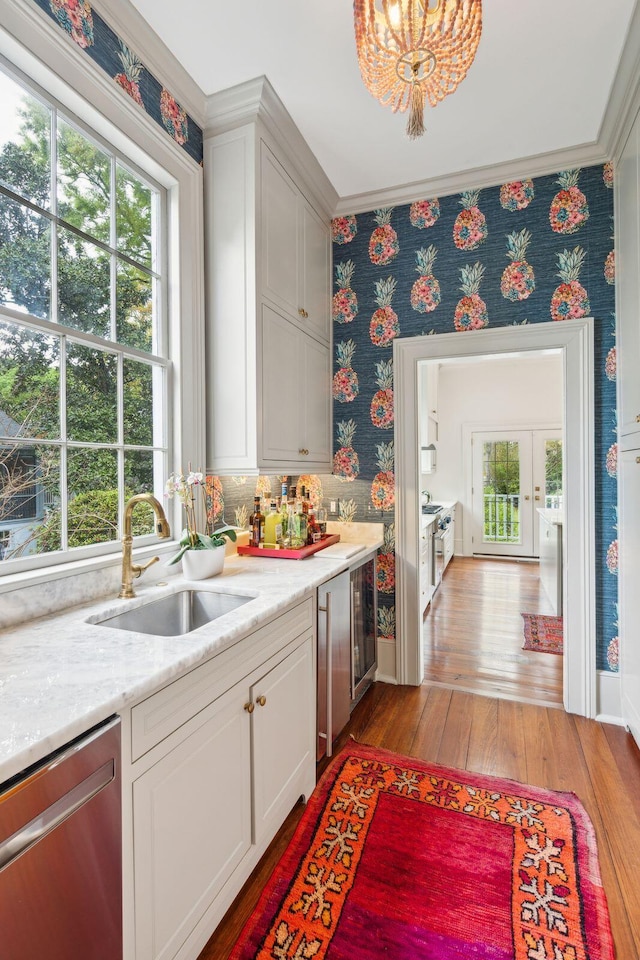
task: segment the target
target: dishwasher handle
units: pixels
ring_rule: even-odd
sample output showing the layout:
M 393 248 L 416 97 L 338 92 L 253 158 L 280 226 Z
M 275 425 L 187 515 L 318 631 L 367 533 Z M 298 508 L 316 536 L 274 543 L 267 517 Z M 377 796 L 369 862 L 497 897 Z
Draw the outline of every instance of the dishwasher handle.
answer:
M 115 761 L 111 758 L 99 768 L 12 835 L 0 843 L 0 872 L 7 867 L 33 845 L 53 830 L 108 785 L 115 778 Z

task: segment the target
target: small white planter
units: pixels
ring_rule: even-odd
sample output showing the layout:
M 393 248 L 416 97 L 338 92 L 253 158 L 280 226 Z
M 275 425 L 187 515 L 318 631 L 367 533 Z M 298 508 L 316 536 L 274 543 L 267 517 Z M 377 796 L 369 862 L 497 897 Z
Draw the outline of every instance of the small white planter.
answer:
M 219 574 L 223 571 L 225 556 L 225 547 L 221 546 L 210 550 L 187 550 L 182 557 L 182 567 L 185 578 L 189 580 L 200 580 L 209 578 Z

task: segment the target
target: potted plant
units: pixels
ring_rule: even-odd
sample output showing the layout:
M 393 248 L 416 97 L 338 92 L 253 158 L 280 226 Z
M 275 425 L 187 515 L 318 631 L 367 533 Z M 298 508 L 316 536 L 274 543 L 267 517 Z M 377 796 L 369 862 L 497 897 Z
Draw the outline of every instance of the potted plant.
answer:
M 178 474 L 172 473 L 166 483 L 165 491 L 168 498 L 178 497 L 184 506 L 186 518 L 186 526 L 179 541 L 181 550 L 167 562 L 171 565 L 182 560 L 185 577 L 191 580 L 205 579 L 221 573 L 224 565 L 226 539 L 236 541 L 236 531 L 227 525 L 214 531 L 207 509 L 207 500 L 206 487 L 202 473 L 189 470 L 186 478 L 182 472 Z M 201 492 L 207 520 L 205 533 L 198 532 L 196 521 L 196 491 L 199 487 Z

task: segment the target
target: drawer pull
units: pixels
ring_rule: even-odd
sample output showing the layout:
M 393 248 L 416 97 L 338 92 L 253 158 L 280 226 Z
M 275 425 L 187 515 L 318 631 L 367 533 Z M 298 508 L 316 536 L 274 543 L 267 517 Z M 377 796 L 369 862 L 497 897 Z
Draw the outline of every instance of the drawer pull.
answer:
M 308 318 L 308 313 L 304 308 L 300 307 L 298 310 L 299 315 L 304 319 Z
M 306 448 L 300 448 L 298 452 L 299 452 L 300 455 L 307 456 L 309 455 L 309 450 Z
M 253 702 L 249 702 L 244 704 L 244 710 L 250 714 L 254 712 L 255 708 L 255 704 Z
M 265 706 L 266 704 L 266 697 L 265 695 L 261 695 L 261 696 L 257 698 L 257 703 L 261 706 Z

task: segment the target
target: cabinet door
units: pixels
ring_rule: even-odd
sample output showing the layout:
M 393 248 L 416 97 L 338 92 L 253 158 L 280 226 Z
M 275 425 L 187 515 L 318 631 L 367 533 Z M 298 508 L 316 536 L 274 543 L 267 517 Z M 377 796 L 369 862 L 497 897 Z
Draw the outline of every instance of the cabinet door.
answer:
M 637 117 L 616 169 L 616 211 L 617 227 L 616 260 L 616 286 L 618 319 L 617 348 L 618 377 L 620 385 L 620 432 L 622 449 L 631 449 L 636 443 L 625 440 L 635 431 L 640 430 L 640 378 L 638 374 L 640 359 L 640 191 L 639 183 L 640 169 L 639 153 L 640 135 L 640 119 Z
M 300 409 L 302 418 L 301 430 L 302 446 L 308 453 L 303 455 L 303 459 L 314 463 L 326 465 L 326 472 L 331 472 L 331 362 L 328 347 L 304 335 L 300 340 L 301 360 L 301 368 L 303 372 Z M 315 472 L 320 472 L 316 465 Z
M 203 724 L 133 784 L 134 829 L 136 960 L 170 960 L 174 955 L 249 849 L 251 842 L 250 784 L 250 721 L 245 709 L 246 689 L 239 684 L 205 710 Z
M 328 347 L 303 333 L 299 328 L 263 303 L 261 332 L 262 348 L 262 446 L 261 465 L 275 472 L 283 472 L 280 468 L 287 465 L 305 472 L 305 467 L 310 466 L 316 472 L 329 472 L 331 463 L 330 357 Z
M 622 692 L 622 716 L 640 747 L 640 636 L 638 628 L 640 621 L 640 592 L 637 587 L 640 582 L 640 539 L 638 535 L 640 528 L 640 449 L 624 452 L 619 456 L 618 470 L 620 489 L 619 575 L 620 579 L 620 649 Z
M 302 325 L 306 332 L 319 337 L 328 343 L 330 324 L 330 247 L 329 226 L 324 223 L 305 199 L 300 197 L 299 234 L 301 242 L 300 259 L 300 292 Z
M 251 700 L 256 705 L 252 715 L 253 735 L 254 812 L 254 840 L 257 844 L 265 834 L 272 835 L 305 788 L 313 789 L 313 784 L 309 784 L 309 770 L 315 771 L 315 693 L 313 659 L 313 634 L 310 630 L 304 643 L 251 687 Z
M 289 314 L 297 318 L 302 305 L 299 301 L 298 228 L 298 190 L 283 168 L 263 143 L 261 158 L 262 214 L 262 293 Z

